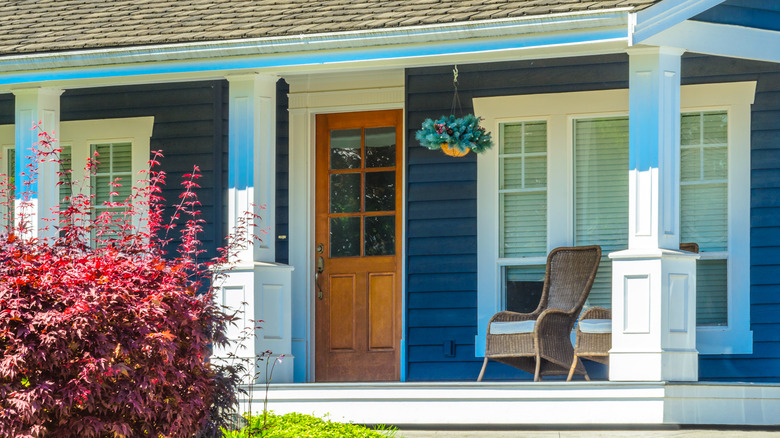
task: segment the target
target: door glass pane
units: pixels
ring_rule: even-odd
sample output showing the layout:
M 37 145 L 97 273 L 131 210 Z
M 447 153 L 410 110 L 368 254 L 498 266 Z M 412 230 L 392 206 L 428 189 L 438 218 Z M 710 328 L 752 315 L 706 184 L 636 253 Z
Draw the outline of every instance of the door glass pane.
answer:
M 365 211 L 393 211 L 395 208 L 395 171 L 388 171 L 386 172 L 367 172 L 365 175 Z
M 330 257 L 347 257 L 360 255 L 360 217 L 339 217 L 337 218 L 330 218 Z
M 396 147 L 395 142 L 396 132 L 395 127 L 384 127 L 380 128 L 367 128 L 365 131 L 366 155 L 366 167 L 391 167 L 395 165 L 395 153 Z
M 365 256 L 394 255 L 395 251 L 395 216 L 367 216 L 365 219 Z
M 330 213 L 351 213 L 360 211 L 360 202 L 361 188 L 360 173 L 350 173 L 346 174 L 334 174 L 330 175 Z
M 361 129 L 349 129 L 347 130 L 332 130 L 330 133 L 330 168 L 335 170 L 340 169 L 350 169 L 359 168 L 361 164 Z

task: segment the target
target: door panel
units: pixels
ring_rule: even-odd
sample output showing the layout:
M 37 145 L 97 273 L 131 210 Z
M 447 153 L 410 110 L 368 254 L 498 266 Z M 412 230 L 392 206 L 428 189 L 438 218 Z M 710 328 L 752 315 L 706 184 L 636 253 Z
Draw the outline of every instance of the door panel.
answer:
M 323 270 L 317 274 L 317 292 L 315 321 L 315 380 L 320 381 L 391 381 L 400 379 L 401 299 L 400 295 L 402 178 L 401 156 L 402 130 L 402 110 L 317 115 L 316 193 L 316 213 L 315 236 L 318 250 L 314 257 L 321 257 Z

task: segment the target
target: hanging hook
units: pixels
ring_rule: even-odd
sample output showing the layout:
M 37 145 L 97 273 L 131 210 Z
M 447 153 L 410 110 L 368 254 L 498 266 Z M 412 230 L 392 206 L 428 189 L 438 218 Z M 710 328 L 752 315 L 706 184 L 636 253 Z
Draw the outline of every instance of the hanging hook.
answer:
M 455 87 L 457 87 L 458 81 L 458 74 L 459 74 L 457 66 L 458 65 L 454 65 L 453 74 L 453 83 Z

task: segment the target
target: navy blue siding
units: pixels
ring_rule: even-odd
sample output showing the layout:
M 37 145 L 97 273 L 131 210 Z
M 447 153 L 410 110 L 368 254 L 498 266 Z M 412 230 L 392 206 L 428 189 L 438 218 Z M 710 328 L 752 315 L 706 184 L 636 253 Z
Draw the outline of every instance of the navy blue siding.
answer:
M 407 255 L 407 380 L 470 380 L 476 377 L 482 361 L 474 356 L 474 338 L 476 334 L 477 266 L 475 221 L 476 215 L 476 162 L 474 154 L 456 159 L 420 147 L 413 136 L 423 119 L 449 113 L 452 96 L 452 67 L 411 69 L 407 70 Z M 758 82 L 755 104 L 752 109 L 751 298 L 751 327 L 754 333 L 754 352 L 750 355 L 713 355 L 700 357 L 701 380 L 780 381 L 780 216 L 780 66 L 774 64 L 686 54 L 682 64 L 683 84 L 709 83 L 754 80 Z M 459 89 L 465 112 L 471 111 L 471 97 L 628 88 L 628 58 L 624 55 L 605 56 L 460 66 Z M 491 362 L 486 379 L 528 379 L 531 375 Z M 455 357 L 447 357 L 444 346 L 450 340 L 456 344 Z
M 227 115 L 222 99 L 227 93 L 227 82 L 219 81 L 97 88 L 65 91 L 61 98 L 61 121 L 148 116 L 154 116 L 154 127 L 150 146 L 152 150 L 162 150 L 165 156 L 161 161 L 160 169 L 167 173 L 167 183 L 162 194 L 168 205 L 173 205 L 181 191 L 182 174 L 191 172 L 194 165 L 199 165 L 202 175 L 198 195 L 202 205 L 202 217 L 207 221 L 201 238 L 206 252 L 203 257 L 215 257 L 217 247 L 222 246 L 224 217 L 225 210 L 221 208 L 224 198 L 223 157 L 227 147 L 225 122 Z
M 700 14 L 694 17 L 693 20 L 722 24 L 734 25 L 769 30 L 780 31 L 780 3 L 776 0 L 728 0 L 723 3 Z

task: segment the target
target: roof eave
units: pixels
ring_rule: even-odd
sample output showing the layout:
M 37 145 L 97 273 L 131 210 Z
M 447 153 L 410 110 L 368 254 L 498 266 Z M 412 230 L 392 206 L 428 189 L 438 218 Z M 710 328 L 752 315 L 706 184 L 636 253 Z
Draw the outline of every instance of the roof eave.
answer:
M 221 72 L 252 69 L 268 69 L 283 70 L 303 66 L 323 66 L 338 63 L 366 63 L 396 60 L 416 59 L 415 64 L 424 64 L 426 59 L 456 54 L 493 52 L 596 43 L 628 39 L 628 19 L 631 8 L 618 8 L 602 11 L 567 13 L 540 16 L 388 29 L 221 41 L 127 47 L 48 53 L 13 55 L 0 58 L 0 86 L 77 79 L 117 77 L 136 75 L 160 75 L 202 71 Z

